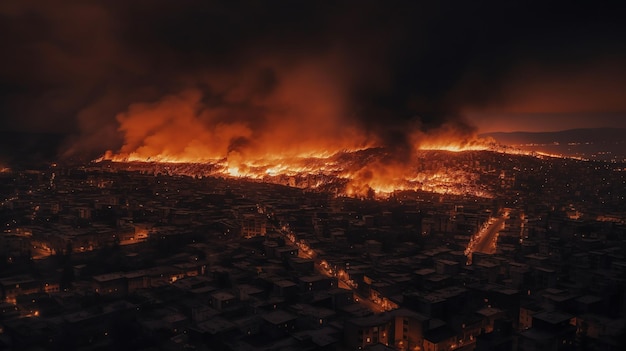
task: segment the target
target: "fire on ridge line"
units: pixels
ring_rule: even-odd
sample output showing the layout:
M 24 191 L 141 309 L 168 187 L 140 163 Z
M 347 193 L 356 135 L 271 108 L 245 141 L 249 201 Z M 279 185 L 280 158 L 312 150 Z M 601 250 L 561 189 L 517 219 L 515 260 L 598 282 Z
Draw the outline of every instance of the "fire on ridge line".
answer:
M 372 190 L 377 197 L 386 197 L 396 191 L 409 190 L 419 190 L 443 194 L 464 195 L 492 198 L 493 194 L 489 191 L 473 185 L 472 173 L 459 170 L 417 170 L 417 161 L 408 163 L 385 159 L 384 153 L 381 148 L 366 147 L 330 152 L 326 150 L 314 151 L 292 155 L 267 155 L 245 159 L 239 154 L 230 154 L 223 157 L 200 157 L 196 154 L 192 156 L 158 154 L 149 156 L 132 153 L 125 155 L 108 151 L 94 162 L 107 161 L 122 163 L 152 163 L 176 165 L 189 164 L 208 165 L 211 170 L 208 175 L 255 179 L 276 183 L 276 178 L 313 175 L 328 177 L 346 182 L 342 195 L 358 197 L 371 196 Z M 531 152 L 499 145 L 489 140 L 477 139 L 470 142 L 458 142 L 450 141 L 434 143 L 423 143 L 415 148 L 419 151 L 436 151 L 451 152 L 480 151 L 487 150 L 506 154 L 527 155 L 538 157 L 562 157 L 564 156 Z M 177 167 L 175 173 L 183 175 L 194 175 L 197 170 L 193 168 Z M 318 180 L 308 183 L 308 188 L 317 188 L 328 180 Z

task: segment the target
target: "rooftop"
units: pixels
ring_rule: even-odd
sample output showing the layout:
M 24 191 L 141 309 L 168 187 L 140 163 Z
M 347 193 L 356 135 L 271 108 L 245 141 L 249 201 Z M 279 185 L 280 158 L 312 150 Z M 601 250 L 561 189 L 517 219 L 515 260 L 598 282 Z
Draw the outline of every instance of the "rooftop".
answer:
M 276 325 L 286 323 L 288 322 L 296 319 L 296 316 L 292 314 L 282 310 L 276 310 L 263 315 L 262 314 L 262 318 L 266 321 L 272 324 Z

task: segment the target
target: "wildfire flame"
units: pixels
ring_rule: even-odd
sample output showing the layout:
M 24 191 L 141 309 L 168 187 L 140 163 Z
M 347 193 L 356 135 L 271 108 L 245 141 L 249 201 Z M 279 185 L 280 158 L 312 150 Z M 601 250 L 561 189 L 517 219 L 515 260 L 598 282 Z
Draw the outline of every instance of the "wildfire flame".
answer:
M 424 169 L 421 165 L 420 153 L 429 150 L 455 152 L 498 149 L 494 141 L 477 137 L 465 126 L 450 122 L 424 132 L 420 126 L 407 124 L 403 133 L 401 147 L 389 147 L 390 142 L 371 130 L 366 130 L 355 120 L 344 117 L 348 114 L 342 87 L 326 72 L 332 69 L 318 65 L 301 65 L 277 70 L 279 84 L 271 89 L 258 90 L 257 83 L 221 78 L 216 80 L 213 87 L 219 93 L 208 97 L 199 90 L 193 89 L 165 97 L 158 101 L 132 104 L 127 110 L 117 115 L 119 130 L 124 136 L 124 145 L 117 151 L 107 151 L 98 161 L 158 163 L 176 165 L 179 173 L 240 177 L 279 182 L 294 186 L 303 181 L 306 187 L 313 188 L 324 186 L 331 178 L 345 184 L 340 193 L 352 196 L 384 196 L 399 190 L 422 190 L 450 194 L 468 194 L 491 197 L 489 192 L 474 185 L 476 181 L 470 172 L 454 172 L 444 169 Z M 190 164 L 206 165 L 200 171 Z M 517 152 L 501 148 L 500 152 Z
M 466 151 L 488 150 L 493 152 L 540 157 L 563 157 L 559 155 L 549 155 L 525 152 L 507 147 L 495 148 L 487 144 L 482 147 L 476 142 L 469 144 L 456 144 L 449 142 L 445 144 L 425 144 L 424 149 L 417 149 L 413 155 L 413 159 L 406 163 L 390 161 L 384 149 L 378 148 L 344 151 L 333 154 L 321 152 L 314 156 L 283 157 L 274 155 L 264 158 L 238 159 L 234 162 L 226 157 L 219 159 L 169 158 L 149 157 L 145 159 L 116 154 L 109 152 L 96 161 L 128 162 L 161 167 L 172 173 L 193 176 L 218 176 L 253 179 L 312 189 L 319 188 L 335 181 L 344 185 L 338 194 L 356 197 L 385 197 L 395 192 L 405 190 L 418 190 L 449 195 L 469 195 L 488 198 L 493 197 L 493 192 L 480 186 L 476 174 L 470 171 L 440 167 L 422 167 L 435 152 L 440 161 L 450 158 L 454 154 Z
M 420 149 L 414 150 L 413 159 L 405 163 L 393 160 L 381 147 L 353 150 L 341 150 L 333 154 L 324 150 L 316 154 L 291 156 L 271 155 L 269 157 L 229 159 L 228 155 L 220 159 L 206 158 L 174 158 L 154 157 L 140 158 L 135 155 L 124 155 L 108 152 L 98 161 L 131 162 L 169 164 L 171 169 L 176 169 L 175 173 L 193 175 L 200 173 L 199 168 L 207 175 L 254 179 L 272 182 L 280 182 L 294 186 L 303 186 L 309 188 L 317 188 L 331 181 L 339 180 L 346 184 L 341 193 L 348 196 L 361 197 L 375 196 L 383 197 L 400 190 L 420 190 L 445 194 L 463 195 L 468 194 L 484 197 L 491 197 L 490 192 L 468 186 L 475 181 L 469 172 L 455 172 L 438 169 L 421 169 L 419 164 L 425 161 Z M 442 148 L 444 153 L 451 151 L 459 152 L 465 150 L 461 147 L 448 143 L 448 149 Z M 300 178 L 304 185 L 295 182 L 293 178 Z M 485 150 L 472 146 L 469 150 Z M 429 145 L 425 150 L 432 150 L 433 146 Z M 210 166 L 208 171 L 201 166 Z

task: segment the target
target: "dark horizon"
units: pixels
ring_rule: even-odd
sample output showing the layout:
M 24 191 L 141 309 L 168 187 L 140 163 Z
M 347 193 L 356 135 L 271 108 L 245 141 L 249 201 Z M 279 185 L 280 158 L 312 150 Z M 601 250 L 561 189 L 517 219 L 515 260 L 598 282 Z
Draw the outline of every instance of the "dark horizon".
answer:
M 327 351 L 372 350 L 622 350 L 626 344 L 626 67 L 626 6 L 599 2 L 545 1 L 317 1 L 189 0 L 83 1 L 4 0 L 0 2 L 0 307 L 0 350 L 322 350 Z
M 98 153 L 86 154 L 78 154 L 69 158 L 60 158 L 59 156 L 72 142 L 72 135 L 68 133 L 34 132 L 12 132 L 0 131 L 0 166 L 27 167 L 33 167 L 37 168 L 60 161 L 79 162 L 88 162 L 102 156 Z M 597 128 L 578 128 L 544 132 L 522 131 L 490 132 L 476 134 L 478 138 L 494 138 L 499 144 L 516 147 L 520 144 L 535 143 L 550 143 L 556 141 L 564 143 L 586 141 L 604 142 L 594 148 L 595 152 L 610 151 L 617 156 L 626 156 L 622 150 L 622 146 L 610 143 L 625 142 L 626 128 L 618 128 L 601 127 Z M 558 149 L 558 153 L 568 156 L 567 151 Z
M 526 119 L 533 130 L 567 127 L 626 127 L 625 84 L 626 32 L 621 9 L 603 4 L 560 2 L 523 2 L 439 3 L 417 2 L 390 4 L 378 1 L 321 3 L 276 1 L 261 5 L 248 0 L 223 3 L 212 1 L 190 1 L 183 6 L 166 1 L 121 3 L 68 1 L 61 7 L 38 1 L 4 1 L 0 7 L 1 30 L 6 34 L 0 41 L 5 53 L 0 59 L 0 130 L 70 134 L 60 153 L 67 157 L 148 146 L 147 136 L 168 140 L 173 129 L 204 132 L 191 138 L 201 144 L 214 139 L 217 132 L 230 136 L 219 148 L 243 153 L 268 139 L 280 139 L 286 149 L 322 141 L 325 145 L 352 138 L 358 143 L 373 143 L 407 151 L 415 135 L 448 134 L 457 137 L 501 129 L 510 131 Z M 170 108 L 191 111 L 188 115 L 169 117 L 162 112 Z M 143 134 L 133 126 L 138 124 L 155 128 Z M 216 126 L 226 126 L 227 133 Z

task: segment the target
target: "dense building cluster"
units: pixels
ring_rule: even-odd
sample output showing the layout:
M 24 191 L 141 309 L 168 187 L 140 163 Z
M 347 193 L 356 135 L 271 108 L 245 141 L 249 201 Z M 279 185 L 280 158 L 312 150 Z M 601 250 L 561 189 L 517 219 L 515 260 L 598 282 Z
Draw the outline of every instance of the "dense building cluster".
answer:
M 626 173 L 623 165 L 478 152 L 458 154 L 420 166 L 423 173 L 434 169 L 471 174 L 472 186 L 488 189 L 494 196 L 399 190 L 382 199 L 345 197 L 329 188 L 300 185 L 298 176 L 269 183 L 257 180 L 212 177 L 157 171 L 157 167 L 130 170 L 103 164 L 80 167 L 54 166 L 40 171 L 11 171 L 0 174 L 0 298 L 0 349 L 101 350 L 105 349 L 174 350 L 621 350 L 625 342 L 626 294 L 626 207 Z

